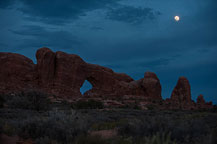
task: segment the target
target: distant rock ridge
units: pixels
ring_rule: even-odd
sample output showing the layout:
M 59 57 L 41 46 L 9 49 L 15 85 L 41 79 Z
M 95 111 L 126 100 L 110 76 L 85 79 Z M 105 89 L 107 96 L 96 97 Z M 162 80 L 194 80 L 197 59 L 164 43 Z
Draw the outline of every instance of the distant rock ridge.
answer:
M 212 108 L 213 104 L 212 106 L 212 102 L 205 102 L 204 97 L 203 99 L 203 95 L 200 94 L 197 99 L 197 105 L 198 109 L 208 109 Z
M 97 99 L 102 101 L 109 106 L 123 106 L 136 104 L 142 108 L 146 109 L 148 106 L 153 105 L 158 108 L 163 109 L 198 109 L 202 108 L 207 109 L 212 107 L 212 103 L 206 103 L 202 96 L 199 96 L 196 104 L 191 98 L 191 91 L 189 81 L 184 77 L 180 77 L 176 86 L 173 91 L 170 99 L 163 100 L 161 94 L 161 86 L 160 81 L 155 73 L 151 72 L 145 72 L 144 77 L 139 80 L 134 80 L 129 76 L 123 73 L 116 73 L 111 69 L 101 66 L 87 63 L 77 55 L 64 53 L 59 51 L 55 52 L 52 51 L 48 48 L 41 48 L 36 52 L 37 64 L 35 64 L 25 56 L 17 54 L 0 52 L 0 93 L 15 93 L 31 89 L 38 89 L 43 91 L 60 99 L 75 101 L 81 99 Z M 92 84 L 92 89 L 86 92 L 82 96 L 80 89 L 85 81 L 86 80 Z

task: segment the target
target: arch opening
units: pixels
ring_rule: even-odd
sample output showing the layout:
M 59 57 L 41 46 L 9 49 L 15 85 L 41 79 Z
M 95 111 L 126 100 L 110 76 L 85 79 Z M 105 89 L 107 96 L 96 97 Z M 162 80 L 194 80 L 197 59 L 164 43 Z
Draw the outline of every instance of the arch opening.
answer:
M 87 80 L 86 79 L 80 89 L 80 91 L 82 95 L 89 90 L 93 88 L 92 84 Z

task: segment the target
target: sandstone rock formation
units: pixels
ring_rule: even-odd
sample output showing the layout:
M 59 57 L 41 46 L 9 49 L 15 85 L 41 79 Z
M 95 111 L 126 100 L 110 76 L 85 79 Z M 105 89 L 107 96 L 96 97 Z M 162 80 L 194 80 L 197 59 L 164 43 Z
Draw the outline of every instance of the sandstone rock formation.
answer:
M 146 95 L 152 98 L 157 99 L 162 99 L 161 94 L 161 86 L 160 81 L 155 73 L 150 72 L 146 72 L 144 76 L 144 80 L 143 78 L 142 83 L 143 90 L 144 90 Z
M 161 99 L 161 86 L 159 80 L 155 74 L 150 72 L 146 73 L 144 78 L 138 81 L 134 81 L 131 77 L 125 74 L 121 73 L 116 73 L 112 70 L 108 68 L 93 64 L 89 64 L 83 61 L 79 56 L 71 54 L 67 54 L 63 52 L 59 52 L 53 53 L 50 49 L 46 48 L 42 48 L 37 51 L 36 56 L 37 60 L 37 64 L 35 64 L 29 59 L 23 56 L 18 54 L 8 53 L 0 53 L 1 75 L 0 79 L 1 87 L 0 92 L 7 92 L 19 91 L 32 88 L 36 88 L 41 89 L 51 94 L 53 94 L 62 98 L 75 99 L 73 98 L 81 97 L 80 89 L 86 79 L 92 84 L 93 88 L 85 93 L 84 96 L 90 97 L 107 96 L 112 96 L 116 97 L 124 95 L 136 95 L 146 97 L 150 97 L 156 99 Z
M 190 84 L 187 78 L 183 77 L 180 77 L 172 93 L 171 98 L 172 101 L 175 101 L 179 103 L 190 103 L 191 101 L 191 89 Z
M 204 104 L 206 103 L 203 97 L 203 95 L 199 95 L 197 99 L 197 104 L 205 105 Z
M 18 54 L 10 53 L 0 53 L 0 93 L 7 93 L 9 92 L 25 90 L 27 88 L 31 88 L 34 86 L 35 74 L 35 66 L 31 60 L 24 56 Z
M 172 92 L 170 100 L 169 100 L 171 104 L 169 105 L 174 109 L 195 109 L 195 105 L 191 98 L 191 89 L 190 84 L 187 78 L 184 77 L 180 77 L 175 87 Z
M 212 108 L 212 102 L 205 102 L 204 97 L 203 99 L 203 95 L 199 95 L 197 99 L 197 108 L 200 109 L 208 109 Z
M 43 48 L 38 50 L 36 54 L 37 62 L 36 68 L 37 72 L 37 76 L 38 82 L 37 87 L 41 88 L 47 92 L 63 98 L 72 99 L 81 96 L 80 89 L 80 88 L 85 80 L 85 64 L 86 64 L 79 56 L 70 54 L 67 54 L 63 52 L 59 52 L 53 53 L 50 49 L 46 48 Z
M 116 73 L 111 69 L 101 66 L 87 63 L 78 56 L 73 54 L 68 54 L 60 51 L 56 52 L 51 51 L 49 48 L 41 48 L 36 52 L 37 64 L 35 64 L 29 59 L 22 55 L 10 53 L 0 53 L 0 93 L 14 93 L 31 89 L 38 89 L 62 99 L 71 100 L 76 100 L 82 98 L 96 98 L 107 101 L 107 103 L 112 103 L 120 105 L 137 104 L 143 107 L 153 103 L 157 105 L 162 104 L 163 100 L 161 94 L 161 86 L 160 81 L 155 73 L 151 72 L 146 72 L 143 79 L 138 80 L 134 80 L 128 75 L 121 73 Z M 173 108 L 190 109 L 195 108 L 195 104 L 191 99 L 191 92 L 190 85 L 187 79 L 183 77 L 181 77 L 173 91 L 171 98 L 165 101 L 166 107 L 167 108 L 175 109 Z M 86 80 L 92 84 L 92 89 L 86 92 L 82 96 L 80 89 L 85 81 Z M 204 105 L 202 98 L 199 98 L 197 104 Z M 109 101 L 114 100 L 116 101 Z

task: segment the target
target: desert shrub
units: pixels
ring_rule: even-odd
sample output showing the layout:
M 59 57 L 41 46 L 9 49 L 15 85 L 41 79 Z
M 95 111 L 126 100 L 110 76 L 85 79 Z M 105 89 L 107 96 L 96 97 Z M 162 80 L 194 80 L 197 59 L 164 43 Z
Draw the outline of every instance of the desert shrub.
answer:
M 50 101 L 47 95 L 41 92 L 37 91 L 30 91 L 26 92 L 22 92 L 14 95 L 8 100 L 7 105 L 11 108 L 26 109 L 39 111 L 48 110 L 49 108 Z
M 132 137 L 114 137 L 109 139 L 105 139 L 99 136 L 92 136 L 89 135 L 85 136 L 80 136 L 73 142 L 76 144 L 133 144 L 133 140 Z
M 158 133 L 157 134 L 147 137 L 143 137 L 135 139 L 132 137 L 115 137 L 108 139 L 103 139 L 102 137 L 98 136 L 82 136 L 78 137 L 76 141 L 73 143 L 80 144 L 176 144 L 176 142 L 171 139 L 170 134 L 161 133 L 163 134 Z
M 212 112 L 178 111 L 142 111 L 131 109 L 121 109 L 101 110 L 89 109 L 75 110 L 69 109 L 45 111 L 39 113 L 36 111 L 21 109 L 4 109 L 6 108 L 0 110 L 0 133 L 2 126 L 2 131 L 13 134 L 15 129 L 18 135 L 24 138 L 33 138 L 33 140 L 39 144 L 49 143 L 47 144 L 77 143 L 75 142 L 84 143 L 88 143 L 88 141 L 94 141 L 91 143 L 125 144 L 137 143 L 140 144 L 153 143 L 161 140 L 165 143 L 169 140 L 169 144 L 175 141 L 180 144 L 217 144 L 217 122 L 217 114 Z M 87 135 L 88 131 L 95 130 L 112 129 L 117 127 L 118 135 L 110 139 L 101 139 L 98 141 L 92 137 Z
M 41 139 L 41 140 L 45 141 L 47 139 L 56 141 L 60 143 L 69 143 L 74 140 L 74 138 L 81 134 L 86 134 L 88 125 L 88 119 L 85 117 L 74 113 L 68 114 L 62 111 L 58 111 L 54 112 L 49 112 L 47 116 L 45 117 L 37 117 L 28 119 L 23 121 L 20 125 L 18 135 L 24 138 L 31 138 L 40 140 L 41 137 L 46 139 Z
M 57 141 L 53 140 L 48 137 L 41 137 L 35 140 L 35 144 L 59 144 Z
M 152 104 L 148 104 L 150 105 L 147 105 L 147 109 L 149 110 L 153 110 L 156 109 L 156 106 Z
M 0 95 L 0 108 L 3 108 L 5 100 L 4 99 L 3 95 Z
M 74 143 L 79 144 L 109 144 L 109 142 L 108 141 L 104 139 L 99 136 L 79 136 L 75 141 Z
M 0 136 L 3 132 L 3 120 L 0 119 Z
M 145 137 L 139 140 L 140 141 L 136 143 L 143 144 L 176 144 L 176 142 L 171 139 L 170 132 L 169 134 L 163 133 L 156 133 L 156 134 L 151 136 Z
M 122 122 L 118 129 L 119 134 L 123 136 L 137 136 L 141 134 L 139 134 L 140 132 L 140 127 L 141 129 L 140 125 L 140 121 L 139 123 L 136 119 L 133 123 L 129 122 L 123 123 Z
M 137 104 L 136 103 L 133 107 L 133 109 L 140 110 L 141 110 L 141 107 Z
M 65 100 L 62 101 L 54 102 L 53 101 L 50 105 L 50 108 L 62 110 L 70 110 L 71 108 L 71 103 Z
M 111 139 L 111 144 L 133 144 L 133 140 L 132 137 L 126 137 L 128 138 L 122 137 L 118 137 L 120 138 L 116 138 L 112 140 Z
M 217 142 L 217 128 L 214 128 L 210 134 L 203 138 L 205 139 L 203 140 L 204 142 L 204 144 L 216 144 Z
M 175 116 L 176 118 L 175 120 L 173 116 L 155 114 L 154 115 L 146 115 L 146 117 L 138 119 L 129 119 L 128 122 L 124 123 L 120 125 L 118 131 L 120 135 L 128 137 L 130 136 L 137 137 L 149 137 L 157 133 L 161 133 L 165 132 L 166 133 L 171 132 L 171 136 L 170 134 L 172 140 L 176 140 L 181 143 L 196 143 L 202 139 L 204 135 L 205 136 L 210 133 L 211 133 L 212 129 L 208 126 L 208 124 L 213 126 L 211 127 L 216 127 L 216 121 L 215 123 L 216 118 L 214 117 L 209 118 L 207 115 L 205 120 L 203 117 L 199 117 L 195 118 L 196 117 L 187 118 L 187 119 L 182 115 L 186 115 L 181 113 L 180 112 L 180 117 Z M 172 115 L 176 115 L 175 113 Z M 189 114 L 192 115 L 194 114 Z
M 116 128 L 118 123 L 116 122 L 102 122 L 100 123 L 96 123 L 92 125 L 91 129 L 94 130 L 107 130 Z
M 11 136 L 15 134 L 15 128 L 11 125 L 7 123 L 5 123 L 2 127 L 2 133 L 7 134 L 5 135 Z
M 72 105 L 72 108 L 77 109 L 100 109 L 104 108 L 104 106 L 102 102 L 91 99 L 87 101 L 84 101 L 80 100 L 82 101 L 78 101 Z
M 173 123 L 170 128 L 171 132 L 171 137 L 176 140 L 183 143 L 194 143 L 196 141 L 200 141 L 203 136 L 206 135 L 211 132 L 211 130 L 203 120 L 196 118 L 198 119 L 184 120 L 180 120 L 176 122 L 178 123 Z
M 162 117 L 155 117 L 149 116 L 145 118 L 147 119 L 128 119 L 128 121 L 124 123 L 121 123 L 120 127 L 119 125 L 119 133 L 124 136 L 141 136 L 139 137 L 145 136 L 149 136 L 154 134 L 160 131 L 163 131 L 168 130 L 169 132 L 169 129 L 167 129 L 168 124 L 167 126 L 168 121 Z

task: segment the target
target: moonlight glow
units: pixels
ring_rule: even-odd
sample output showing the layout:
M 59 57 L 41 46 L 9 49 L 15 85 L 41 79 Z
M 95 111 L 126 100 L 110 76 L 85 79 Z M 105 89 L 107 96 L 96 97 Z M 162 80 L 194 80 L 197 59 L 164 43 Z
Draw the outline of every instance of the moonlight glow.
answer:
M 175 21 L 179 21 L 180 19 L 180 17 L 178 16 L 176 16 L 174 17 Z

